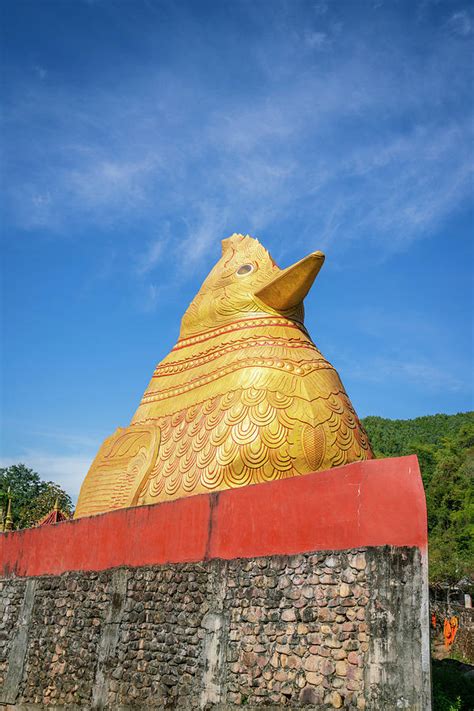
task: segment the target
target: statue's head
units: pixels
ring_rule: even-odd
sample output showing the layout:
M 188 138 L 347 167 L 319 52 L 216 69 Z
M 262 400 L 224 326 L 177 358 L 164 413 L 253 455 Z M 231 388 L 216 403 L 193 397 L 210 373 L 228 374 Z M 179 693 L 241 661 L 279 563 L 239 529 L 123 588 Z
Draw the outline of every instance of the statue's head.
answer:
M 182 320 L 180 338 L 187 337 L 193 334 L 253 316 L 265 314 L 282 316 L 302 323 L 304 317 L 303 300 L 308 292 L 324 261 L 324 255 L 320 252 L 314 252 L 295 264 L 283 270 L 278 267 L 266 249 L 253 237 L 235 234 L 222 241 L 222 257 L 213 268 L 186 312 Z

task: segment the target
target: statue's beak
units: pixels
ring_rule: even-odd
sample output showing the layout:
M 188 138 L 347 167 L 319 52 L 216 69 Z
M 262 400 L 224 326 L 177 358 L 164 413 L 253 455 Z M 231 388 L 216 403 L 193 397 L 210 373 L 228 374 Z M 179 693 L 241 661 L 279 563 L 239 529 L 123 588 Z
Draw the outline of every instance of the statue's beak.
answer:
M 283 270 L 267 284 L 254 293 L 265 304 L 278 311 L 286 311 L 299 305 L 306 296 L 312 285 L 324 262 L 325 257 L 322 252 L 318 251 L 309 255 L 293 265 Z

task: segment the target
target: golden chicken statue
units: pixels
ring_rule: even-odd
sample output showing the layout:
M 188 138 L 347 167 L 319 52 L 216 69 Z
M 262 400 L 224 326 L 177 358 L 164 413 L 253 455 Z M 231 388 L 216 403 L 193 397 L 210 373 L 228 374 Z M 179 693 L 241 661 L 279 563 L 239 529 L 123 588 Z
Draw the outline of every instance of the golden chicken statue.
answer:
M 316 348 L 303 324 L 303 302 L 325 259 L 319 251 L 281 271 L 261 244 L 249 236 L 235 234 L 222 242 L 222 256 L 209 275 L 183 317 L 179 340 L 168 356 L 157 367 L 129 428 L 119 429 L 103 443 L 81 487 L 75 518 L 119 508 L 149 504 L 300 475 L 372 457 L 370 445 L 336 371 Z

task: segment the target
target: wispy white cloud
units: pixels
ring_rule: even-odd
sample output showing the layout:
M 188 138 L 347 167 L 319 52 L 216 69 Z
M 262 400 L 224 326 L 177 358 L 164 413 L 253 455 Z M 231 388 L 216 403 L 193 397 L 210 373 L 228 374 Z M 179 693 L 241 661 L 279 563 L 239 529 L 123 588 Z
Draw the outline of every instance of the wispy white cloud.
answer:
M 472 364 L 463 352 L 455 353 L 447 345 L 453 337 L 450 327 L 437 313 L 431 313 L 429 317 L 421 304 L 413 304 L 411 309 L 400 309 L 398 302 L 383 301 L 360 307 L 354 317 L 345 347 L 332 355 L 343 376 L 371 386 L 376 385 L 384 387 L 388 384 L 398 386 L 406 393 L 414 392 L 426 395 L 439 395 L 469 393 L 472 386 Z M 360 349 L 364 342 L 367 352 L 362 363 L 351 343 L 351 333 L 356 333 Z
M 466 9 L 452 14 L 448 21 L 447 25 L 452 32 L 466 38 L 473 33 L 474 25 L 472 16 Z
M 327 33 L 323 32 L 314 31 L 310 31 L 305 34 L 304 39 L 307 45 L 312 49 L 316 49 L 320 50 L 325 48 L 328 44 L 329 40 Z
M 452 368 L 434 364 L 427 359 L 408 356 L 388 357 L 380 356 L 364 362 L 363 366 L 359 364 L 354 365 L 354 361 L 345 365 L 344 370 L 347 375 L 355 380 L 359 380 L 367 383 L 376 384 L 384 383 L 388 378 L 393 382 L 401 382 L 405 388 L 415 385 L 421 391 L 428 393 L 450 392 L 455 393 L 464 391 L 468 385 L 466 381 L 454 374 Z
M 327 13 L 328 9 L 328 3 L 323 0 L 317 0 L 317 1 L 313 3 L 312 7 L 313 11 L 316 15 L 324 15 Z
M 34 443 L 30 446 L 14 447 L 7 448 L 2 445 L 2 453 L 0 457 L 0 467 L 7 467 L 14 464 L 23 463 L 37 472 L 43 480 L 52 481 L 59 484 L 70 494 L 75 502 L 82 482 L 101 444 L 100 437 L 59 428 L 43 427 L 36 425 L 28 426 L 23 422 L 22 436 L 26 442 Z M 13 427 L 18 424 L 11 420 L 7 420 L 8 425 Z
M 225 208 L 220 209 L 212 205 L 204 203 L 200 205 L 196 216 L 187 222 L 186 236 L 179 248 L 179 252 L 181 256 L 181 266 L 186 269 L 196 265 L 221 236 L 228 217 Z
M 163 299 L 163 295 L 167 293 L 168 289 L 162 285 L 150 282 L 147 281 L 142 287 L 137 298 L 137 309 L 143 313 L 149 313 L 155 310 L 159 302 Z
M 72 448 L 86 450 L 94 449 L 98 446 L 99 442 L 98 438 L 90 435 L 53 428 L 48 428 L 34 427 L 27 430 L 29 437 L 41 438 L 45 440 L 53 441 L 57 444 L 62 447 Z
M 43 67 L 39 65 L 34 65 L 33 70 L 37 75 L 41 81 L 45 80 L 48 74 L 47 70 Z
M 123 159 L 115 160 L 108 158 L 101 160 L 95 157 L 85 165 L 68 171 L 69 184 L 68 188 L 78 202 L 89 209 L 116 206 L 120 203 L 121 211 L 125 208 L 136 208 L 145 198 L 145 191 L 143 185 L 148 175 L 153 169 L 153 162 L 146 159 L 132 162 Z
M 82 483 L 95 455 L 64 455 L 58 454 L 53 450 L 49 451 L 25 449 L 0 457 L 0 467 L 7 467 L 15 464 L 22 463 L 37 472 L 43 480 L 57 483 L 76 501 Z
M 424 125 L 408 136 L 396 137 L 385 145 L 354 152 L 347 164 L 347 175 L 364 181 L 370 198 L 359 209 L 353 200 L 346 207 L 352 211 L 354 225 L 364 229 L 365 234 L 372 232 L 372 239 L 388 236 L 392 243 L 384 247 L 396 251 L 404 248 L 414 240 L 425 236 L 427 231 L 433 228 L 458 205 L 464 203 L 470 198 L 472 187 L 473 164 L 469 149 L 469 138 L 471 131 L 469 125 L 444 127 Z
M 136 264 L 136 273 L 143 276 L 153 270 L 163 257 L 166 243 L 166 239 L 162 236 L 150 241 L 146 246 L 145 250 L 137 257 Z
M 422 61 L 402 39 L 388 50 L 366 29 L 359 38 L 341 31 L 325 2 L 314 4 L 312 24 L 300 17 L 294 4 L 281 3 L 261 42 L 246 47 L 247 60 L 266 76 L 260 91 L 213 93 L 201 75 L 187 81 L 179 69 L 141 65 L 133 75 L 108 91 L 94 87 L 79 93 L 44 82 L 38 87 L 22 87 L 23 97 L 7 109 L 7 123 L 16 138 L 13 162 L 18 160 L 18 146 L 28 167 L 24 173 L 14 168 L 8 185 L 10 218 L 27 230 L 42 226 L 58 232 L 73 233 L 78 221 L 113 230 L 117 224 L 132 224 L 140 218 L 146 246 L 128 261 L 137 277 L 144 278 L 159 262 L 166 246 L 186 256 L 177 269 L 190 268 L 206 255 L 224 229 L 272 230 L 290 214 L 298 214 L 302 224 L 300 233 L 320 234 L 323 247 L 335 242 L 344 251 L 369 235 L 381 255 L 404 248 L 441 224 L 445 217 L 465 203 L 470 191 L 471 159 L 469 148 L 471 120 L 469 102 L 451 112 L 460 83 L 461 50 L 453 37 L 470 33 L 470 15 L 466 12 L 453 13 L 448 24 L 457 31 L 437 35 Z M 165 215 L 171 227 L 163 238 L 154 236 Z M 308 58 L 308 47 L 327 51 Z M 28 129 L 37 126 L 33 136 Z

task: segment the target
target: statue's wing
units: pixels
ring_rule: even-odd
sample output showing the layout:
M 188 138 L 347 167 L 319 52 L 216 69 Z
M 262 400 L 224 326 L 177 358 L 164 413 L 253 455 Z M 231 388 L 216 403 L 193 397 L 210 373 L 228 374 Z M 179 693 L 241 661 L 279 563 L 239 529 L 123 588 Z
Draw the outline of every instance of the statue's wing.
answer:
M 154 423 L 132 425 L 127 428 L 119 428 L 112 436 L 105 440 L 92 464 L 81 488 L 75 514 L 75 518 L 101 513 L 134 505 L 134 495 L 148 477 L 155 464 L 160 444 L 160 430 Z
M 333 368 L 318 370 L 305 384 L 308 399 L 311 403 L 311 409 L 313 421 L 303 431 L 303 446 L 308 462 L 317 459 L 317 464 L 313 463 L 314 469 L 327 469 L 359 460 L 368 459 L 373 457 L 367 435 L 357 416 L 337 373 Z M 314 451 L 321 453 L 318 457 L 307 456 Z

